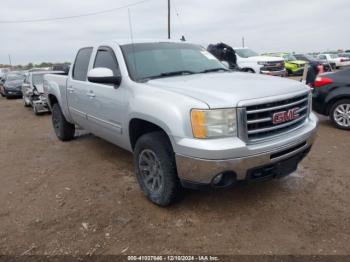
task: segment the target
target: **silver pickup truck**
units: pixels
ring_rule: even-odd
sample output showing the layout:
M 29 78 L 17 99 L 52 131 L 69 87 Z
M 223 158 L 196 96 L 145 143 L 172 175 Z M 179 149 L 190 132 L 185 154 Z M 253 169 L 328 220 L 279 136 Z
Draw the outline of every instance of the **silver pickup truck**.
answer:
M 295 171 L 298 164 L 309 151 L 313 143 L 318 123 L 317 117 L 311 112 L 311 99 L 309 87 L 299 82 L 281 78 L 230 71 L 219 61 L 199 45 L 182 42 L 168 41 L 112 41 L 84 47 L 78 51 L 68 76 L 52 75 L 45 75 L 44 88 L 52 113 L 53 127 L 58 138 L 63 141 L 74 139 L 75 127 L 77 125 L 106 140 L 133 153 L 136 176 L 142 190 L 151 201 L 162 206 L 170 204 L 180 196 L 183 188 L 229 188 L 239 180 L 260 181 L 287 175 Z

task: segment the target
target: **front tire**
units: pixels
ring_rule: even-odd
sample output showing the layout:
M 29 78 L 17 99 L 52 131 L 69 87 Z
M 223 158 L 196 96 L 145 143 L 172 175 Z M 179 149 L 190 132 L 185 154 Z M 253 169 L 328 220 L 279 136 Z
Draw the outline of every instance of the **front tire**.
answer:
M 337 128 L 345 130 L 350 130 L 350 99 L 345 99 L 337 101 L 331 108 L 330 111 L 330 117 L 332 121 L 332 122 Z
M 52 116 L 52 121 L 55 133 L 58 138 L 62 141 L 68 141 L 73 139 L 74 138 L 75 130 L 75 125 L 72 124 L 68 122 L 62 112 L 60 107 L 58 103 L 57 103 L 53 105 Z
M 137 178 L 141 188 L 150 201 L 160 206 L 167 206 L 179 199 L 181 195 L 182 189 L 177 173 L 175 157 L 171 144 L 166 134 L 160 131 L 144 134 L 136 142 L 134 153 L 134 165 Z

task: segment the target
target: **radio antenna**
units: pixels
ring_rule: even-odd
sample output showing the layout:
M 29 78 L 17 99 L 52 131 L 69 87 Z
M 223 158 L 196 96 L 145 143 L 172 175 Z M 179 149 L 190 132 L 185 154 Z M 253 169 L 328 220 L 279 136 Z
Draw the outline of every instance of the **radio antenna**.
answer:
M 138 75 L 137 71 L 136 56 L 134 45 L 133 31 L 132 24 L 130 9 L 128 7 L 128 13 L 129 25 L 130 37 L 132 45 L 133 53 L 133 58 L 134 66 L 135 70 L 137 76 Z

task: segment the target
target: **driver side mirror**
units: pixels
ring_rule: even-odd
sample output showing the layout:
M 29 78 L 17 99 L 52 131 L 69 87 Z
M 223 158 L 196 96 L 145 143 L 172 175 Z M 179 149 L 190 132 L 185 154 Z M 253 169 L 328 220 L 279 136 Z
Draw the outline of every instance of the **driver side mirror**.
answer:
M 119 86 L 121 83 L 122 77 L 120 76 L 114 76 L 113 72 L 112 70 L 108 68 L 99 67 L 97 68 L 91 69 L 88 73 L 87 78 L 88 76 L 88 81 L 95 83 L 104 84 L 112 84 L 116 86 Z

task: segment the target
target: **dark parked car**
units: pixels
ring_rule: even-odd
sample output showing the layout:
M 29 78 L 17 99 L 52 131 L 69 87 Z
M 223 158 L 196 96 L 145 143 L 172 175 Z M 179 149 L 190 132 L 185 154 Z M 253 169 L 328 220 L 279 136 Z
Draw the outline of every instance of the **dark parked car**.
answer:
M 312 63 L 318 65 L 322 65 L 325 71 L 325 72 L 329 72 L 336 68 L 336 64 L 331 62 L 332 63 L 329 63 L 325 61 L 320 60 L 310 55 L 304 54 L 295 54 L 294 56 L 299 60 L 305 61 L 309 63 Z
M 20 73 L 15 73 L 11 72 L 11 73 L 6 74 L 3 78 L 0 85 L 0 92 L 1 96 L 8 98 L 13 97 L 22 97 L 22 84 L 25 78 L 25 75 Z
M 325 73 L 320 75 L 313 84 L 314 89 L 313 92 L 313 109 L 318 113 L 330 117 L 335 126 L 341 129 L 350 130 L 350 68 L 347 68 L 340 71 L 332 73 Z

